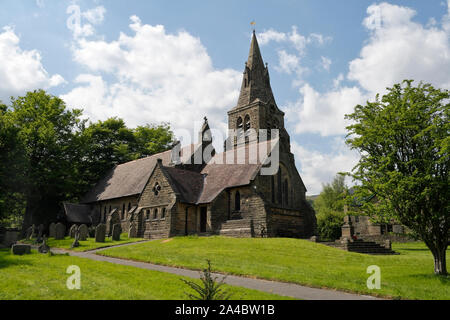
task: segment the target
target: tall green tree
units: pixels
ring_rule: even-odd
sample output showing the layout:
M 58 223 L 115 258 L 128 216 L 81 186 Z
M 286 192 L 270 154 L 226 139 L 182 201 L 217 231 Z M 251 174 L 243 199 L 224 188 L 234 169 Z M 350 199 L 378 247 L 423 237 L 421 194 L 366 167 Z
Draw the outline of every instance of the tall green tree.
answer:
M 341 175 L 336 175 L 336 176 L 331 183 L 323 185 L 323 189 L 319 196 L 314 201 L 314 208 L 317 214 L 317 227 L 320 238 L 327 240 L 334 240 L 340 237 L 341 233 L 341 227 L 343 223 L 345 201 L 348 190 L 347 186 L 345 184 L 345 176 Z
M 7 119 L 17 132 L 18 143 L 15 152 L 21 154 L 23 160 L 20 165 L 20 174 L 13 177 L 26 201 L 26 207 L 23 225 L 24 229 L 34 222 L 42 222 L 52 218 L 51 214 L 57 212 L 61 201 L 65 200 L 71 192 L 76 181 L 74 178 L 76 166 L 74 165 L 78 160 L 80 145 L 79 134 L 82 122 L 80 118 L 81 110 L 67 110 L 64 101 L 48 94 L 42 90 L 32 92 L 28 92 L 24 97 L 12 98 L 10 110 Z
M 21 143 L 19 139 L 19 129 L 14 125 L 10 118 L 10 111 L 0 100 L 0 223 L 4 218 L 19 217 L 24 213 L 24 201 L 19 192 L 23 186 L 23 176 L 22 167 L 24 160 Z
M 375 194 L 379 201 L 375 204 L 371 202 L 363 202 L 363 209 L 372 215 L 379 215 L 394 219 L 406 226 L 422 239 L 431 251 L 434 258 L 434 273 L 443 275 L 447 274 L 446 263 L 446 252 L 448 244 L 450 223 L 449 204 L 450 195 L 449 180 L 449 160 L 450 132 L 449 115 L 449 90 L 435 89 L 432 85 L 420 83 L 415 87 L 412 80 L 405 80 L 400 84 L 396 84 L 380 99 L 378 94 L 374 102 L 356 106 L 353 113 L 345 117 L 353 122 L 348 128 L 347 144 L 361 153 L 361 159 L 350 175 L 361 184 L 355 187 L 355 197 L 364 198 Z
M 168 124 L 139 126 L 134 129 L 128 128 L 123 120 L 118 118 L 110 118 L 104 121 L 99 121 L 92 123 L 83 130 L 81 138 L 83 142 L 83 154 L 79 163 L 79 190 L 82 190 L 80 196 L 87 191 L 104 175 L 112 168 L 116 165 L 168 150 L 173 141 L 173 135 Z

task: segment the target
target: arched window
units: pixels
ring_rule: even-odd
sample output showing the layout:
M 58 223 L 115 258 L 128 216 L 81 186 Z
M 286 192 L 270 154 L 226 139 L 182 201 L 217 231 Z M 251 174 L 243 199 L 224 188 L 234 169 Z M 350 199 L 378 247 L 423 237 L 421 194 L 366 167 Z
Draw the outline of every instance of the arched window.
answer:
M 131 203 L 129 203 L 128 206 L 128 213 L 131 209 Z
M 110 214 L 112 209 L 110 204 L 109 208 L 109 212 Z
M 146 210 L 146 220 L 149 220 L 150 218 L 150 210 Z
M 154 210 L 153 219 L 155 219 L 156 221 L 157 217 L 158 210 L 156 207 Z
M 105 205 L 102 219 L 103 222 L 107 221 L 106 220 L 107 209 Z
M 239 117 L 237 120 L 237 127 L 238 131 L 239 129 L 243 129 L 243 121 L 242 117 Z
M 165 218 L 166 212 L 166 208 L 162 208 L 161 218 Z
M 247 115 L 245 116 L 244 127 L 244 131 L 245 131 L 249 130 L 251 126 L 250 117 L 251 116 Z
M 123 220 L 125 216 L 125 203 L 123 203 L 121 215 L 121 219 Z
M 241 207 L 240 209 L 241 202 L 240 204 L 241 200 L 240 193 L 241 192 L 237 191 L 235 197 L 235 211 L 240 211 Z

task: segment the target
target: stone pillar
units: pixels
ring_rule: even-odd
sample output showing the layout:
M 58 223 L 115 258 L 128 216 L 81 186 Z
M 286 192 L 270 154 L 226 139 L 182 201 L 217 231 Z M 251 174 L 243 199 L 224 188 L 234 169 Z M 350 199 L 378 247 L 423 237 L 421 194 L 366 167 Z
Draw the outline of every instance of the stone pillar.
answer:
M 342 230 L 342 234 L 341 238 L 346 238 L 350 240 L 353 239 L 354 231 L 354 227 L 352 226 L 351 217 L 348 215 L 344 217 L 344 224 L 341 229 Z

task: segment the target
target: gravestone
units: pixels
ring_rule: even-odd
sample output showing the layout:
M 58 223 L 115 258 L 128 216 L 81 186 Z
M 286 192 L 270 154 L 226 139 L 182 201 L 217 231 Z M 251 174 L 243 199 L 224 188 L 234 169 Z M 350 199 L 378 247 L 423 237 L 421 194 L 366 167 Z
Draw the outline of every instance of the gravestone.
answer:
M 137 232 L 136 228 L 134 224 L 131 224 L 129 228 L 128 237 L 131 238 L 136 238 L 137 236 Z
M 58 240 L 63 240 L 65 236 L 65 225 L 61 223 L 57 223 L 56 226 L 55 239 Z
M 14 244 L 12 247 L 12 254 L 17 255 L 30 254 L 31 252 L 31 246 L 26 244 Z
M 88 231 L 88 227 L 84 224 L 83 224 L 79 226 L 78 231 L 80 235 L 80 241 L 86 241 L 88 237 L 89 233 Z
M 38 233 L 36 241 L 37 243 L 41 243 L 42 241 L 43 234 L 44 232 L 44 228 L 45 228 L 43 224 L 40 224 L 38 228 Z
M 120 239 L 120 235 L 122 231 L 121 224 L 114 224 L 112 230 L 112 240 L 115 241 L 119 241 Z
M 44 235 L 42 243 L 38 248 L 38 252 L 44 254 L 49 252 L 50 251 L 50 247 L 47 244 L 47 240 L 45 235 Z
M 80 234 L 78 229 L 76 229 L 74 237 L 74 240 L 71 246 L 71 249 L 75 248 L 80 246 L 79 241 Z
M 71 238 L 75 238 L 75 235 L 78 228 L 78 226 L 74 224 L 74 225 L 71 226 L 69 230 L 69 237 Z
M 385 248 L 387 249 L 392 250 L 392 245 L 391 240 L 387 239 L 386 241 L 385 239 Z
M 32 239 L 33 232 L 33 228 L 34 226 L 35 225 L 31 226 L 26 230 L 25 239 L 28 240 Z
M 30 239 L 32 238 L 36 238 L 37 236 L 37 229 L 35 225 L 33 223 L 32 228 L 32 234 Z
M 49 237 L 51 238 L 55 238 L 56 234 L 56 224 L 52 222 L 49 227 Z
M 95 237 L 95 241 L 98 242 L 105 242 L 106 229 L 106 225 L 104 224 L 99 224 L 96 228 Z

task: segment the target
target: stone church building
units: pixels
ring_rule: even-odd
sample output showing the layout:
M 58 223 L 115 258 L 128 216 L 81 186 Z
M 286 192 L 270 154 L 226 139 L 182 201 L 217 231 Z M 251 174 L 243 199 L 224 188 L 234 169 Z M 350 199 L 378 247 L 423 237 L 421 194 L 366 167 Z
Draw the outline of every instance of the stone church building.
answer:
M 306 188 L 296 168 L 293 154 L 290 149 L 290 138 L 284 126 L 284 114 L 277 106 L 271 89 L 268 68 L 263 62 L 255 33 L 253 33 L 248 60 L 245 65 L 241 90 L 237 105 L 228 112 L 229 129 L 236 130 L 237 134 L 226 139 L 223 153 L 216 154 L 212 146 L 212 137 L 206 117 L 197 143 L 182 147 L 179 143 L 171 150 L 116 166 L 85 195 L 80 204 L 64 204 L 66 217 L 88 217 L 94 224 L 105 223 L 109 232 L 113 224 L 121 223 L 123 231 L 128 231 L 131 226 L 136 230 L 138 237 L 151 238 L 164 238 L 194 234 L 205 235 L 216 234 L 241 237 L 285 237 L 308 238 L 316 233 L 316 220 L 314 211 L 305 199 Z M 276 169 L 270 174 L 262 174 L 270 159 L 277 152 L 280 161 L 272 160 L 270 165 L 276 164 Z M 204 160 L 202 156 L 205 150 L 211 150 L 212 159 Z M 270 129 L 265 138 L 260 129 Z M 278 129 L 276 135 L 271 135 L 271 129 Z M 264 152 L 251 153 L 255 148 Z

